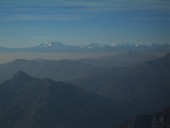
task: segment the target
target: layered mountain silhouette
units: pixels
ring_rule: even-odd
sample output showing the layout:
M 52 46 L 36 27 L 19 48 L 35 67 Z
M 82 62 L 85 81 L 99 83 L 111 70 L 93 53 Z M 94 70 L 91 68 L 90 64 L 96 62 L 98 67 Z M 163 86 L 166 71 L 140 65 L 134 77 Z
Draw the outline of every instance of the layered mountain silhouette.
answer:
M 118 128 L 170 128 L 170 107 L 167 107 L 167 108 L 159 112 L 149 115 L 139 115 L 137 116 L 133 119 L 129 121 L 128 121 Z
M 105 128 L 103 127 L 111 128 L 122 119 L 120 115 L 125 109 L 129 105 L 125 106 L 117 102 L 113 102 L 113 101 L 101 96 L 81 90 L 81 89 L 72 85 L 68 83 L 56 82 L 47 78 L 41 79 L 32 77 L 28 75 L 22 71 L 15 73 L 12 78 L 0 85 L 0 127 L 3 128 Z
M 11 62 L 4 64 L 0 65 L 0 81 L 3 81 L 8 79 L 13 76 L 11 75 L 21 70 L 30 74 L 33 76 L 38 77 L 47 77 L 57 81 L 67 81 L 81 77 L 84 77 L 90 74 L 94 74 L 92 73 L 98 71 L 99 68 L 97 68 L 91 65 L 82 63 L 82 62 L 74 60 L 30 60 L 22 59 L 18 59 Z
M 160 58 L 133 66 L 116 67 L 116 68 L 100 66 L 90 65 L 90 63 L 84 63 L 83 61 L 63 60 L 58 61 L 40 60 L 17 60 L 10 62 L 6 64 L 0 65 L 0 79 L 4 81 L 6 79 L 13 76 L 11 75 L 20 70 L 23 70 L 28 73 L 36 77 L 47 77 L 56 81 L 60 80 L 64 81 L 68 81 L 82 89 L 87 91 L 93 93 L 106 97 L 118 102 L 114 103 L 114 107 L 118 108 L 121 106 L 126 106 L 126 111 L 120 110 L 118 115 L 122 116 L 127 118 L 133 115 L 141 113 L 148 113 L 157 111 L 161 109 L 170 105 L 170 99 L 169 101 L 170 93 L 170 54 L 168 54 Z M 14 75 L 12 79 L 14 79 L 16 75 Z M 36 79 L 37 81 L 43 79 Z M 36 80 L 33 77 L 33 81 Z M 26 81 L 24 85 L 28 83 Z M 122 104 L 119 103 L 122 102 Z
M 31 60 L 21 59 L 17 59 L 8 63 L 0 65 L 0 82 L 1 82 L 10 78 L 12 74 L 16 73 L 17 71 L 22 70 L 32 75 L 32 76 L 45 77 L 51 78 L 51 79 L 59 81 L 69 81 L 75 79 L 82 78 L 86 78 L 86 76 L 98 74 L 102 71 L 109 70 L 113 70 L 109 68 L 112 67 L 119 67 L 126 66 L 126 67 L 134 65 L 141 63 L 143 63 L 149 60 L 152 60 L 158 57 L 148 54 L 146 54 L 134 52 L 124 52 L 126 53 L 122 53 L 110 56 L 100 57 L 102 58 L 90 59 L 70 60 L 45 60 L 39 59 Z M 51 45 L 53 44 L 49 44 L 47 45 Z
M 147 111 L 153 111 L 153 112 L 161 109 L 169 105 L 170 105 L 170 98 L 169 100 L 170 94 L 170 54 L 167 54 L 167 55 L 158 59 L 141 64 L 136 66 L 129 67 L 111 68 L 110 69 L 103 72 L 87 76 L 87 77 L 71 81 L 76 85 L 79 86 L 84 89 L 89 91 L 94 92 L 99 94 L 113 99 L 116 100 L 124 102 L 124 101 L 132 103 L 137 104 L 144 107 L 150 109 Z

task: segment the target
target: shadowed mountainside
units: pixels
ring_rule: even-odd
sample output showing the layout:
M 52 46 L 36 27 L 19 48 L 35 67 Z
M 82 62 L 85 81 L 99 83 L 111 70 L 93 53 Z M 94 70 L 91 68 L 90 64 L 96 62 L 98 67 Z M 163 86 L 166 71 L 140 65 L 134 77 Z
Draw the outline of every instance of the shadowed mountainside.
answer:
M 56 82 L 47 78 L 41 79 L 32 77 L 28 75 L 21 71 L 19 71 L 10 79 L 0 85 L 0 127 L 3 128 L 81 128 L 102 128 L 106 127 L 108 128 L 112 128 L 116 125 L 121 121 L 127 119 L 127 115 L 128 115 L 132 112 L 127 113 L 125 108 L 130 108 L 130 106 L 117 102 L 111 100 L 101 96 L 81 90 L 81 89 L 72 85 L 68 83 Z
M 167 55 L 158 59 L 151 61 L 147 62 L 143 64 L 131 67 L 111 68 L 110 69 L 100 73 L 91 75 L 84 78 L 77 79 L 72 81 L 74 84 L 86 90 L 97 93 L 104 96 L 120 101 L 124 102 L 124 101 L 140 105 L 149 109 L 152 111 L 156 111 L 160 109 L 169 105 L 170 105 L 170 99 L 169 101 L 170 93 L 170 54 L 167 54 Z

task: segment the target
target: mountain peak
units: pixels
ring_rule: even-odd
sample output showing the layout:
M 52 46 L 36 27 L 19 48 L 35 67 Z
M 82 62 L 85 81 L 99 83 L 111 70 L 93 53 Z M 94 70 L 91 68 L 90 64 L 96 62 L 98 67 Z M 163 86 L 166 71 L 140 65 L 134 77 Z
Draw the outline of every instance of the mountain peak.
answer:
M 25 73 L 25 72 L 21 70 L 17 72 L 13 75 L 13 79 L 19 79 L 28 80 L 32 79 L 32 77 Z
M 14 74 L 14 77 L 24 75 L 28 75 L 23 71 L 21 70 L 17 72 Z

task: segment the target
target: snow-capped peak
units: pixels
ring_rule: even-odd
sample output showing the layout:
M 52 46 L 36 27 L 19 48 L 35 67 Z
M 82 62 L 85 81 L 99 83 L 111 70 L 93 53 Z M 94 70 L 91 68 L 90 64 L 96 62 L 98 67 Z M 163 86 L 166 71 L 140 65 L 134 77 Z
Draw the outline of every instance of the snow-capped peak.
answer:
M 52 42 L 47 42 L 42 44 L 41 43 L 40 48 L 51 47 L 52 47 Z
M 45 48 L 46 47 L 51 47 L 52 46 L 52 42 L 47 42 L 43 44 Z
M 52 45 L 52 43 L 51 42 L 47 42 L 47 46 L 51 47 Z

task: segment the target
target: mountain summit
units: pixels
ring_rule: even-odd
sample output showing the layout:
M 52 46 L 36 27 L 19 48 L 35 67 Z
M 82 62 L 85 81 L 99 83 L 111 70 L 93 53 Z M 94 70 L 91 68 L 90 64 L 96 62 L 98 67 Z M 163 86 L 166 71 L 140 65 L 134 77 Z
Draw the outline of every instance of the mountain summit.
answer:
M 24 78 L 29 78 L 27 79 L 31 78 L 33 78 L 21 70 L 19 71 L 13 75 L 13 79 Z

